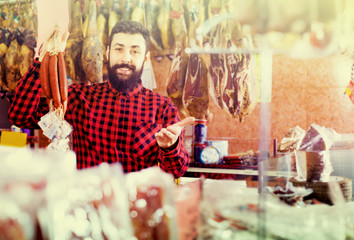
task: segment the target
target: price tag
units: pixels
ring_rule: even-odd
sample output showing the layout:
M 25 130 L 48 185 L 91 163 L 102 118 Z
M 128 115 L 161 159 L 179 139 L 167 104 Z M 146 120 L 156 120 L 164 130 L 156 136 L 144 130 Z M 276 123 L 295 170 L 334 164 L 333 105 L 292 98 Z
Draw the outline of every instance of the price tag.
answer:
M 52 142 L 47 146 L 47 150 L 52 151 L 69 151 L 70 147 L 69 143 L 70 141 L 68 137 L 72 133 L 73 129 L 71 125 L 60 116 L 60 111 L 59 114 L 55 111 L 50 111 L 50 112 L 43 116 L 39 122 L 38 123 L 38 124 L 43 131 L 43 135 L 44 135 L 49 138 Z

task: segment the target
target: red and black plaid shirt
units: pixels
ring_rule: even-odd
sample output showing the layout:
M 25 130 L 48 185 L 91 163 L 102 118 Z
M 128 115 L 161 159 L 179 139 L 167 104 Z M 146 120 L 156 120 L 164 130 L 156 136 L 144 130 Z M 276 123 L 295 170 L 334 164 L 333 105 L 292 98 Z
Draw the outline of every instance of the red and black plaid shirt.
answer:
M 162 150 L 158 145 L 154 134 L 164 127 L 178 122 L 179 118 L 177 109 L 168 98 L 153 92 L 140 85 L 132 91 L 126 94 L 122 94 L 111 87 L 109 82 L 91 85 L 75 84 L 70 85 L 68 91 L 68 107 L 65 118 L 73 127 L 73 149 L 77 155 L 77 169 L 85 168 L 97 165 L 103 162 L 111 163 L 120 162 L 127 173 L 159 164 L 162 169 L 171 173 L 176 177 L 181 177 L 187 169 L 190 160 L 183 143 L 182 134 L 179 138 L 176 148 L 168 151 Z M 18 84 L 13 102 L 9 110 L 9 118 L 12 123 L 23 128 L 38 128 L 38 122 L 42 116 L 48 112 L 48 105 L 42 95 L 42 90 L 40 86 L 39 74 L 40 62 L 36 59 L 28 71 Z

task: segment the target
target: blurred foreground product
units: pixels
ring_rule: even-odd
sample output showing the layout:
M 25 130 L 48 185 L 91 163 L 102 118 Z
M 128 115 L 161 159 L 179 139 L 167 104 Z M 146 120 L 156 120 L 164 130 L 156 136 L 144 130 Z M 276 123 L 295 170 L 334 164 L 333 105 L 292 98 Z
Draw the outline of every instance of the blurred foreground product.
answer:
M 19 240 L 32 239 L 34 235 L 33 228 L 34 223 L 27 213 L 22 211 L 21 210 L 18 205 L 10 200 L 5 198 L 2 195 L 0 198 L 0 203 L 2 207 L 0 209 L 0 239 L 13 240 Z
M 129 192 L 130 212 L 130 216 L 132 221 L 135 237 L 140 240 L 173 240 L 178 239 L 177 219 L 177 215 L 174 196 L 175 196 L 175 184 L 172 175 L 164 172 L 158 167 L 152 167 L 138 172 L 134 172 L 127 174 L 127 188 Z
M 48 239 L 46 226 L 47 220 L 42 213 L 46 214 L 46 201 L 45 194 L 48 178 L 57 175 L 61 177 L 68 173 L 76 171 L 76 161 L 75 154 L 71 152 L 52 154 L 42 150 L 35 150 L 27 148 L 22 148 L 6 147 L 0 146 L 1 157 L 0 162 L 1 166 L 0 173 L 0 239 L 13 239 L 19 240 L 24 239 L 28 240 L 41 239 Z
M 175 193 L 176 208 L 178 216 L 178 232 L 179 240 L 193 240 L 197 238 L 199 229 L 201 223 L 200 206 L 202 195 L 202 185 L 203 183 L 201 179 L 200 179 L 178 186 Z
M 264 239 L 294 239 L 311 240 L 315 239 L 328 240 L 339 239 L 337 240 L 351 239 L 354 230 L 353 217 L 354 205 L 350 202 L 339 205 L 329 206 L 325 204 L 309 205 L 305 207 L 294 207 L 284 203 L 271 194 L 267 194 L 265 198 L 260 199 L 256 189 L 250 189 L 237 185 L 237 181 L 221 181 L 219 180 L 203 186 L 203 195 L 201 207 L 202 218 L 203 220 L 199 237 L 203 239 L 223 240 L 227 235 L 227 239 L 258 239 L 259 235 L 259 231 L 264 231 Z M 263 201 L 261 205 L 259 201 Z
M 115 165 L 101 164 L 100 166 L 80 171 L 64 178 L 52 178 L 47 187 L 48 215 L 48 227 L 50 235 L 50 239 L 96 239 L 119 240 L 125 240 L 134 239 L 128 210 L 129 208 L 127 192 L 122 169 L 120 165 Z

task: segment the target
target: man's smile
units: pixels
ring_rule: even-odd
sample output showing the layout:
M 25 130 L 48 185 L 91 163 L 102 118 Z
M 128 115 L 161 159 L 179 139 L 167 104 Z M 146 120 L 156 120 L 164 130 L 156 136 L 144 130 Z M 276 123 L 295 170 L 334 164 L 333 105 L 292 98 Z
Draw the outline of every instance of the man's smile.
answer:
M 117 73 L 120 74 L 124 75 L 128 75 L 132 73 L 132 69 L 125 67 L 120 67 L 122 68 L 117 68 Z

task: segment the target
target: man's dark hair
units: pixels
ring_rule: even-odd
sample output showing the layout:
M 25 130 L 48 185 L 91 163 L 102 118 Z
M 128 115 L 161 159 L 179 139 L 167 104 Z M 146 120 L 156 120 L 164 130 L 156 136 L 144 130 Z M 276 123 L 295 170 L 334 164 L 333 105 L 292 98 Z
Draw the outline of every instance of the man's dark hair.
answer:
M 114 35 L 119 33 L 134 34 L 141 34 L 145 40 L 146 46 L 146 52 L 148 52 L 150 43 L 150 36 L 149 32 L 144 25 L 138 22 L 132 21 L 121 21 L 117 23 L 116 24 L 112 29 L 111 33 L 109 37 L 109 44 L 108 46 L 110 47 Z

